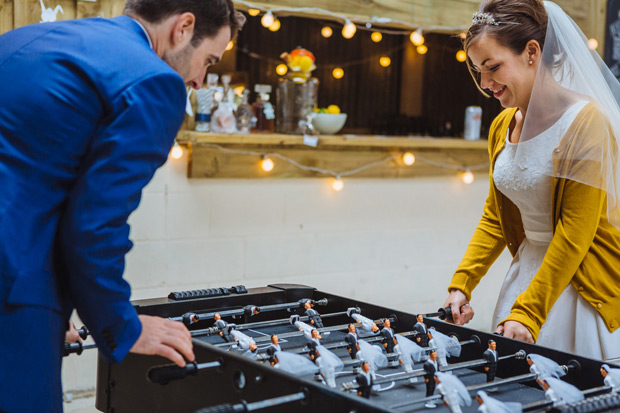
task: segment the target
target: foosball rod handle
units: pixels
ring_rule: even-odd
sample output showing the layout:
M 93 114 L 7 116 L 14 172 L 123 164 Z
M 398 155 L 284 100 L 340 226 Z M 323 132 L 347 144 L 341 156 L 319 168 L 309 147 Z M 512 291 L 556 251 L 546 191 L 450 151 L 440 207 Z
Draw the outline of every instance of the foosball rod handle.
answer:
M 90 332 L 88 328 L 84 325 L 79 329 L 77 331 L 81 339 L 82 338 L 84 341 L 90 334 Z
M 201 409 L 194 413 L 236 413 L 256 411 L 285 404 L 306 399 L 307 395 L 307 391 L 302 391 L 297 393 L 251 403 L 247 403 L 244 399 L 238 404 L 232 404 L 228 403 Z
M 428 317 L 431 318 L 437 317 L 441 320 L 452 320 L 452 311 L 451 307 L 446 307 L 448 308 L 440 308 L 434 313 L 430 313 L 422 315 L 426 318 Z
M 185 367 L 180 367 L 175 364 L 166 365 L 153 367 L 148 371 L 147 376 L 148 380 L 153 383 L 164 385 L 172 381 L 182 379 L 190 375 L 196 375 L 199 370 L 220 367 L 223 363 L 220 361 L 198 364 L 194 360 L 194 362 L 187 363 Z
M 95 348 L 97 347 L 95 343 L 89 344 L 83 344 L 83 342 L 79 341 L 75 343 L 71 343 L 65 342 L 64 349 L 63 357 L 65 357 L 71 354 L 74 354 L 81 355 L 84 350 Z

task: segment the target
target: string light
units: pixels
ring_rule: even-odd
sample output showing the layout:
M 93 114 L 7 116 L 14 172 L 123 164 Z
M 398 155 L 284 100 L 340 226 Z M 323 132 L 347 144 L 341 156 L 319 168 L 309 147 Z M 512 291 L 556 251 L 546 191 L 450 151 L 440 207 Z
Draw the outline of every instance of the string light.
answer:
M 333 32 L 332 28 L 328 26 L 324 26 L 321 30 L 321 35 L 325 38 L 329 38 L 332 36 Z
M 260 10 L 251 8 L 248 10 L 248 14 L 253 17 L 258 16 L 260 14 Z
M 391 62 L 391 59 L 388 57 L 384 56 L 380 58 L 379 63 L 382 67 L 386 67 L 390 66 Z
M 467 35 L 466 32 L 461 32 L 459 35 L 459 37 L 462 39 L 460 40 L 465 40 Z
M 170 152 L 170 156 L 171 158 L 176 160 L 180 159 L 183 155 L 183 150 L 176 140 Z
M 421 45 L 416 48 L 418 54 L 423 55 L 427 53 L 428 49 L 429 48 L 425 45 Z
M 274 23 L 275 19 L 271 11 L 266 12 L 261 19 L 261 24 L 266 28 L 268 28 Z
M 461 62 L 465 62 L 467 58 L 467 55 L 465 51 L 464 50 L 460 50 L 456 53 L 456 57 L 457 61 Z
M 410 40 L 414 46 L 420 46 L 424 44 L 425 40 L 424 36 L 421 34 L 420 30 L 415 30 L 417 31 L 412 32 L 410 36 Z
M 287 65 L 283 64 L 279 64 L 276 68 L 276 73 L 281 76 L 285 75 L 287 73 L 288 69 Z
M 333 69 L 332 74 L 335 79 L 341 79 L 344 75 L 344 71 L 342 68 L 338 67 L 337 67 Z
M 402 155 L 402 159 L 403 163 L 407 166 L 412 166 L 415 162 L 416 159 L 415 158 L 414 154 L 410 152 L 407 152 Z
M 260 163 L 260 166 L 262 170 L 266 172 L 270 172 L 274 169 L 275 165 L 273 161 L 273 160 L 266 156 L 263 156 L 263 158 Z
M 234 45 L 233 41 L 231 41 L 227 44 L 226 49 L 226 51 L 229 51 L 233 49 Z
M 216 144 L 206 143 L 197 143 L 196 146 L 207 147 L 218 150 L 222 152 L 242 155 L 257 156 L 261 158 L 260 166 L 264 171 L 268 172 L 274 169 L 275 165 L 271 158 L 277 158 L 305 171 L 331 176 L 335 178 L 334 183 L 339 180 L 338 186 L 345 186 L 342 182 L 342 177 L 354 175 L 363 171 L 389 162 L 391 163 L 398 158 L 402 159 L 403 163 L 408 166 L 413 165 L 418 160 L 435 167 L 461 171 L 466 170 L 458 174 L 466 184 L 472 184 L 474 177 L 470 170 L 477 170 L 488 169 L 490 163 L 486 162 L 478 165 L 469 165 L 466 167 L 463 165 L 442 163 L 418 155 L 417 157 L 411 152 L 390 155 L 383 158 L 360 166 L 351 170 L 337 172 L 312 166 L 301 164 L 293 159 L 278 153 L 269 153 L 269 154 L 253 151 L 228 148 Z
M 371 40 L 376 43 L 380 42 L 381 41 L 383 36 L 382 35 L 380 32 L 376 32 L 376 31 L 371 34 Z
M 344 183 L 340 176 L 336 176 L 332 183 L 332 187 L 335 191 L 339 192 L 343 189 L 344 185 Z
M 462 173 L 461 178 L 464 183 L 468 185 L 473 183 L 474 181 L 474 176 L 472 172 L 468 169 L 466 171 Z
M 348 18 L 345 20 L 345 24 L 343 27 L 342 32 L 342 36 L 346 39 L 350 39 L 355 35 L 357 28 Z
M 588 48 L 591 50 L 595 50 L 597 49 L 599 45 L 598 41 L 594 38 L 590 38 L 588 42 Z
M 269 26 L 269 30 L 273 32 L 275 32 L 279 30 L 281 26 L 279 19 L 275 19 L 273 23 Z

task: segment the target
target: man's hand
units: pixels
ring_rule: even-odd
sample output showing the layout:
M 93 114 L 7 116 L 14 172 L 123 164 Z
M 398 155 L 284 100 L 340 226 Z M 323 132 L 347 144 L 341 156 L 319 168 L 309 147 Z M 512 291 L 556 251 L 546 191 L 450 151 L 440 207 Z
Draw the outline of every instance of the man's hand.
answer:
M 522 341 L 529 343 L 534 344 L 534 341 L 532 336 L 528 329 L 522 324 L 516 321 L 508 320 L 504 324 L 497 327 L 496 333 L 503 333 L 504 337 L 510 338 Z
M 139 338 L 130 350 L 132 353 L 148 355 L 157 355 L 165 357 L 169 359 L 182 368 L 186 365 L 186 360 L 191 361 L 195 360 L 190 332 L 183 323 L 169 320 L 159 317 L 143 315 L 138 315 L 142 325 L 142 331 Z
M 448 297 L 443 306 L 445 308 L 450 307 L 452 311 L 452 321 L 446 319 L 445 321 L 455 323 L 453 324 L 462 325 L 467 324 L 474 316 L 474 311 L 462 290 L 452 289 Z
M 74 321 L 69 321 L 69 328 L 66 332 L 65 337 L 65 341 L 69 343 L 75 343 L 79 341 L 81 341 L 81 339 L 77 330 L 73 322 Z

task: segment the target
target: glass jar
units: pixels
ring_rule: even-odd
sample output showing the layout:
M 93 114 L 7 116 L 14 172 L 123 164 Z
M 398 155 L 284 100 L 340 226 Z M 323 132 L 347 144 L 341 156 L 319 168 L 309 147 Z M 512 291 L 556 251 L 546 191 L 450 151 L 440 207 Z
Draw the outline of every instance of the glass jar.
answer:
M 298 134 L 302 134 L 306 133 L 306 122 L 309 116 L 317 105 L 319 81 L 317 78 L 310 78 L 306 82 L 300 83 L 295 81 L 291 78 L 284 77 L 279 80 L 276 91 L 276 111 L 275 128 L 277 133 Z

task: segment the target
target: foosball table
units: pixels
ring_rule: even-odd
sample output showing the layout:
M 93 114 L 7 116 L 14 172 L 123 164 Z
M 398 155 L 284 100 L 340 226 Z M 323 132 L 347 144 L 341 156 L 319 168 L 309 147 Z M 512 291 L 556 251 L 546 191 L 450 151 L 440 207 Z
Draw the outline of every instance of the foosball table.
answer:
M 428 314 L 411 314 L 334 295 L 301 285 L 277 284 L 249 290 L 242 286 L 172 293 L 164 298 L 134 301 L 138 314 L 155 315 L 185 323 L 191 332 L 196 360 L 182 369 L 161 357 L 129 354 L 121 364 L 110 364 L 98 358 L 96 408 L 105 412 L 244 412 L 248 411 L 287 412 L 395 412 L 421 411 L 454 412 L 536 411 L 589 412 L 620 411 L 620 389 L 602 375 L 602 362 L 450 324 L 440 320 L 452 316 L 447 309 Z M 569 396 L 562 396 L 564 387 L 570 388 Z M 615 372 L 618 365 L 605 367 Z

